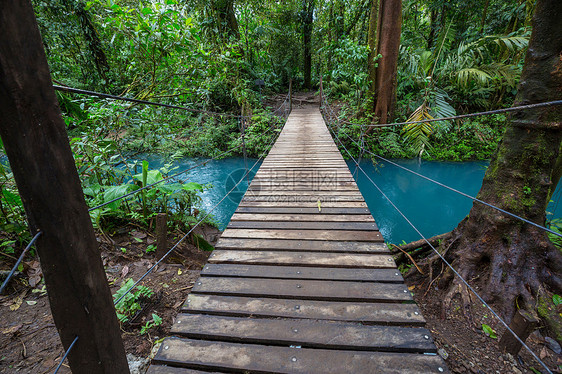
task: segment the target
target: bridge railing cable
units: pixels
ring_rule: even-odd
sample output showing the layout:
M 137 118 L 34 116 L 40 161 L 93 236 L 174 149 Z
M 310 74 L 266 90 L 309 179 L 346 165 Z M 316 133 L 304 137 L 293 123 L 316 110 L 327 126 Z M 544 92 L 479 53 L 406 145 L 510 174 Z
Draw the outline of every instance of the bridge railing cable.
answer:
M 248 169 L 236 184 L 228 191 L 224 197 L 209 210 L 205 216 L 201 219 L 169 250 L 144 274 L 128 289 L 113 304 L 116 305 L 129 293 L 166 258 L 192 233 L 195 228 L 199 226 L 238 186 L 251 172 L 259 163 L 264 157 L 268 151 L 269 146 L 270 146 L 274 143 L 278 136 L 271 140 L 266 149 L 255 162 L 250 169 Z
M 536 223 L 499 207 L 470 195 L 430 178 L 405 167 L 374 153 L 366 148 L 364 143 L 360 144 L 346 133 L 342 133 L 348 138 L 357 146 L 358 146 L 362 153 L 364 152 L 383 161 L 426 180 L 456 193 L 467 198 L 491 208 L 511 217 L 531 225 L 541 230 L 562 238 L 562 234 L 549 228 Z M 325 108 L 330 111 L 330 119 L 334 118 L 339 121 L 329 104 L 325 103 Z
M 1 295 L 3 291 L 16 271 L 18 267 L 24 258 L 26 254 L 36 241 L 42 234 L 42 232 L 38 231 L 25 248 L 17 260 L 15 264 L 6 278 L 0 287 L 0 293 Z
M 67 357 L 70 352 L 77 342 L 79 338 L 77 335 L 61 359 L 54 372 L 53 373 L 53 374 L 57 374 L 61 367 L 62 367 L 63 363 Z
M 516 338 L 519 342 L 546 371 L 547 373 L 552 374 L 552 371 L 509 326 L 474 289 L 443 256 L 408 218 L 380 188 L 361 167 L 357 161 L 337 136 L 328 126 L 334 138 L 343 148 L 348 154 L 357 166 L 357 167 L 386 200 L 387 200 L 400 215 L 432 249 L 438 256 L 453 272 L 461 281 L 482 303 L 496 318 L 506 329 L 510 333 Z
M 129 197 L 160 184 L 174 179 L 181 175 L 205 165 L 211 161 L 218 159 L 240 148 L 243 148 L 244 160 L 246 166 L 247 154 L 245 140 L 245 130 L 242 126 L 245 122 L 242 117 L 240 122 L 241 130 L 241 144 L 240 144 L 209 159 L 201 162 L 188 168 L 173 174 L 165 178 L 132 191 L 102 203 L 93 207 L 88 210 L 90 212 L 101 208 L 115 202 Z M 265 135 L 269 134 L 274 129 L 270 128 L 262 134 Z
M 511 112 L 555 106 L 562 105 L 562 100 L 552 101 L 518 106 L 488 111 L 478 112 L 453 116 L 448 117 L 434 118 L 415 121 L 403 122 L 398 122 L 387 124 L 361 124 L 350 122 L 351 121 L 340 120 L 340 123 L 359 126 L 363 127 L 378 128 L 390 127 L 407 125 L 440 121 L 447 121 L 468 118 Z
M 56 85 L 52 85 L 55 90 L 63 92 L 80 94 L 97 97 L 105 99 L 109 99 L 141 104 L 161 107 L 173 109 L 177 109 L 195 113 L 210 114 L 208 115 L 222 116 L 235 118 L 239 118 L 241 116 L 234 114 L 228 113 L 224 113 L 209 111 L 201 109 L 190 108 L 181 106 L 173 105 L 138 99 L 102 93 L 93 91 L 85 90 L 64 86 Z

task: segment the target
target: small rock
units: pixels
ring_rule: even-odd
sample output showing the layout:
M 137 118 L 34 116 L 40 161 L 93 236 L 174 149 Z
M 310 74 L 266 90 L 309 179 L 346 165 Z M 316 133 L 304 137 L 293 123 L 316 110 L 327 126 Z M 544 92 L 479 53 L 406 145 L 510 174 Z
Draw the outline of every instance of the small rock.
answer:
M 149 359 L 145 358 L 137 357 L 129 353 L 127 356 L 128 365 L 129 365 L 130 374 L 144 374 L 148 368 L 150 361 Z
M 513 374 L 523 374 L 522 371 L 517 368 L 518 367 L 513 366 L 512 369 Z
M 562 349 L 558 342 L 555 340 L 549 337 L 544 337 L 547 347 L 555 353 L 557 354 L 561 354 L 562 353 Z
M 442 348 L 438 350 L 438 353 L 445 361 L 448 357 L 448 353 Z

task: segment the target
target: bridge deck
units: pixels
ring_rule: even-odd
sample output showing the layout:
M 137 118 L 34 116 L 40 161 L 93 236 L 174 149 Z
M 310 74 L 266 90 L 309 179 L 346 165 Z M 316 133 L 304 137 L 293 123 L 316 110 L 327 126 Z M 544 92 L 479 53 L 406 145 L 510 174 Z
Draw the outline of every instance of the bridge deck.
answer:
M 172 329 L 175 337 L 165 338 L 149 372 L 153 374 L 218 372 L 267 373 L 437 373 L 449 372 L 437 352 L 428 330 L 424 328 L 425 321 L 413 300 L 344 161 L 332 139 L 318 109 L 313 107 L 293 111 L 272 150 L 264 161 L 202 272 Z

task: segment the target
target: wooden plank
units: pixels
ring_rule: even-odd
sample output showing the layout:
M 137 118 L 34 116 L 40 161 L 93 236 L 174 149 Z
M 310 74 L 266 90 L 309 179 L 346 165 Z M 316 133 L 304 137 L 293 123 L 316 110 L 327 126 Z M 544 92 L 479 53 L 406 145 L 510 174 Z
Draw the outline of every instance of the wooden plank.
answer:
M 317 201 L 311 202 L 281 202 L 277 203 L 263 202 L 242 201 L 239 206 L 258 207 L 279 207 L 314 208 L 318 209 L 317 205 Z M 367 208 L 367 204 L 364 202 L 337 202 L 321 201 L 321 209 L 324 210 L 324 208 Z
M 227 277 L 266 278 L 290 279 L 313 280 L 326 280 L 375 282 L 402 283 L 403 279 L 400 273 L 397 269 L 368 269 L 346 268 L 312 267 L 286 266 L 250 265 L 236 264 L 218 264 L 208 263 L 202 270 L 201 275 L 206 277 L 219 276 Z
M 313 230 L 300 231 L 296 230 L 254 229 L 226 229 L 221 236 L 227 238 L 251 238 L 274 239 L 287 239 L 310 240 L 346 241 L 356 241 L 383 242 L 382 235 L 377 231 L 335 231 Z
M 231 222 L 242 221 L 254 221 L 267 222 L 271 221 L 312 222 L 348 222 L 352 223 L 361 222 L 368 222 L 373 223 L 375 222 L 372 216 L 367 214 L 361 215 L 340 215 L 318 214 L 262 214 L 258 213 L 254 214 L 250 213 L 235 213 L 231 218 Z
M 283 214 L 318 214 L 327 215 L 331 214 L 340 215 L 359 215 L 370 214 L 369 208 L 359 208 L 353 207 L 349 208 L 329 207 L 322 207 L 322 211 L 318 212 L 317 206 L 312 208 L 304 207 L 238 207 L 235 213 L 255 213 L 274 214 L 278 213 Z
M 294 230 L 319 230 L 339 230 L 362 231 L 377 231 L 378 228 L 374 221 L 370 222 L 311 222 L 289 221 L 232 221 L 232 219 L 227 228 L 230 229 L 271 229 Z
M 397 373 L 420 374 L 448 372 L 440 356 L 402 353 L 350 351 L 339 351 L 320 349 L 294 348 L 206 341 L 175 338 L 166 338 L 153 361 L 161 364 L 170 363 L 187 367 L 216 370 L 216 369 L 241 372 L 269 373 L 336 374 L 346 373 L 363 374 L 372 374 L 375 368 L 384 369 L 384 373 Z
M 363 197 L 359 190 L 340 190 L 312 191 L 313 190 L 296 191 L 282 190 L 278 188 L 272 189 L 267 189 L 262 188 L 258 189 L 254 189 L 250 190 L 247 194 L 254 196 L 280 196 L 278 195 L 287 196 L 325 196 L 328 198 L 344 196 L 349 196 L 358 197 L 362 199 Z
M 282 265 L 309 266 L 326 266 L 347 268 L 351 267 L 358 268 L 395 268 L 396 266 L 392 256 L 384 254 L 361 254 L 339 253 L 324 253 L 321 255 L 315 252 L 264 251 L 252 251 L 214 250 L 209 259 L 209 263 L 229 263 L 271 265 L 275 264 Z
M 171 328 L 172 334 L 194 339 L 215 340 L 256 344 L 279 345 L 297 345 L 306 348 L 323 348 L 396 352 L 437 352 L 427 328 L 409 328 L 389 326 L 364 325 L 357 323 L 291 319 L 253 319 L 234 317 L 191 314 L 180 314 Z
M 376 243 L 347 241 L 327 241 L 305 240 L 277 239 L 250 239 L 228 238 L 221 237 L 215 247 L 216 249 L 257 250 L 297 251 L 360 253 L 389 253 L 387 246 L 381 242 Z
M 405 285 L 389 283 L 355 282 L 306 280 L 266 279 L 223 277 L 200 277 L 192 289 L 192 294 L 197 293 L 230 296 L 259 297 L 278 297 L 290 299 L 309 300 L 342 301 L 373 302 L 409 302 L 413 300 Z
M 287 203 L 302 202 L 313 202 L 315 203 L 319 200 L 323 202 L 329 202 L 333 204 L 340 202 L 357 202 L 363 204 L 364 200 L 362 196 L 329 195 L 319 194 L 310 194 L 288 195 L 281 192 L 280 194 L 272 195 L 267 195 L 247 193 L 242 200 L 244 203 L 249 202 L 261 202 L 282 203 L 289 202 Z
M 202 371 L 184 368 L 162 365 L 151 365 L 146 373 L 147 374 L 213 374 L 217 374 L 216 370 L 212 372 L 206 371 Z

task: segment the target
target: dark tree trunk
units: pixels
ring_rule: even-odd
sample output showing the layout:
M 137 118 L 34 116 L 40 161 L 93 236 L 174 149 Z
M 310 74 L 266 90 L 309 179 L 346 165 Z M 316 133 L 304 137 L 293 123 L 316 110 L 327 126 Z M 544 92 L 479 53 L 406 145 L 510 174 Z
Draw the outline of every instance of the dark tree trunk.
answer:
M 501 314 L 509 320 L 514 314 L 516 306 L 534 309 L 537 299 L 544 290 L 562 294 L 562 256 L 560 251 L 552 245 L 544 231 L 475 202 L 468 217 L 460 223 L 451 236 L 458 239 L 450 248 L 448 255 L 454 266 L 464 278 L 477 283 L 485 298 L 496 306 Z M 501 143 L 488 168 L 478 198 L 521 216 L 541 225 L 545 224 L 545 207 L 554 184 L 551 179 L 559 153 L 562 140 L 562 106 L 519 112 L 512 116 Z M 520 105 L 562 99 L 562 2 L 558 0 L 538 0 L 533 21 L 534 25 L 517 96 L 514 105 Z M 456 277 L 443 307 L 447 310 L 452 297 L 460 290 L 464 297 L 468 294 Z
M 369 18 L 368 41 L 369 52 L 368 59 L 368 72 L 370 83 L 369 92 L 368 96 L 372 101 L 372 109 L 374 113 L 374 106 L 376 94 L 376 82 L 377 64 L 375 60 L 377 51 L 377 40 L 378 14 L 379 0 L 371 0 L 370 13 Z
M 427 49 L 430 51 L 434 44 L 437 26 L 436 24 L 437 18 L 437 11 L 434 9 L 432 9 L 430 15 L 430 31 L 427 40 Z
M 66 350 L 78 335 L 78 340 L 68 357 L 73 373 L 129 373 L 128 366 L 113 302 L 101 259 L 98 245 L 87 208 L 65 127 L 53 88 L 43 47 L 31 4 L 28 0 L 0 1 L 0 97 L 0 134 L 22 199 L 30 229 L 34 233 L 40 230 L 42 234 L 36 243 L 53 317 L 63 345 Z
M 386 123 L 392 119 L 394 109 L 396 101 L 397 69 L 397 65 L 400 43 L 402 16 L 402 4 L 401 0 L 379 0 L 379 4 L 377 24 L 377 46 L 375 50 L 375 57 L 379 54 L 383 56 L 377 62 L 374 92 L 374 115 L 379 119 L 379 123 Z
M 234 9 L 234 0 L 214 0 L 212 4 L 213 4 L 215 14 L 217 18 L 217 23 L 218 29 L 220 34 L 224 34 L 228 38 L 233 37 L 237 40 L 241 39 L 238 24 Z
M 490 0 L 485 0 L 482 14 L 481 21 L 480 29 L 480 33 L 483 33 L 484 28 L 486 23 L 487 15 L 490 2 Z
M 303 71 L 304 75 L 304 88 L 311 89 L 312 56 L 312 41 L 313 19 L 314 8 L 315 4 L 315 0 L 305 0 L 303 3 L 303 33 L 304 55 L 304 67 Z

